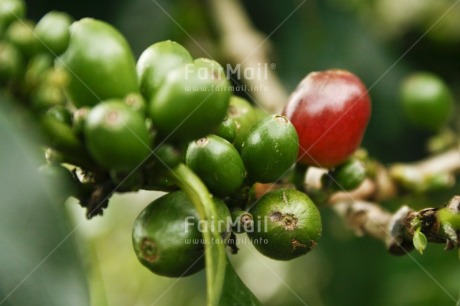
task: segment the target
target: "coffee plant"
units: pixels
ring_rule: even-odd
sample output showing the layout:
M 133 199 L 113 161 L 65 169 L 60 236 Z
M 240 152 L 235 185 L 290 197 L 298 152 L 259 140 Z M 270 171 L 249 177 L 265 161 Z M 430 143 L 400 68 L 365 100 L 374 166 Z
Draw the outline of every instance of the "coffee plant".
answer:
M 422 254 L 433 243 L 444 244 L 446 250 L 458 251 L 460 235 L 460 195 L 453 194 L 449 202 L 420 209 L 401 204 L 393 213 L 378 204 L 383 201 L 449 189 L 454 184 L 460 169 L 460 159 L 457 134 L 446 140 L 445 129 L 453 118 L 454 94 L 447 84 L 434 73 L 420 72 L 408 77 L 398 88 L 408 123 L 439 135 L 432 140 L 433 155 L 417 163 L 384 165 L 360 146 L 372 113 L 371 93 L 359 76 L 345 69 L 330 69 L 308 73 L 284 104 L 284 108 L 274 112 L 260 101 L 251 102 L 232 91 L 232 81 L 221 64 L 211 58 L 197 58 L 181 44 L 171 40 L 154 42 L 136 59 L 125 37 L 112 24 L 93 18 L 74 19 L 66 13 L 55 11 L 48 12 L 37 24 L 26 18 L 26 4 L 20 0 L 0 0 L 0 72 L 2 121 L 11 121 L 18 130 L 33 130 L 37 135 L 33 148 L 47 159 L 38 170 L 42 180 L 54 185 L 62 203 L 69 197 L 77 199 L 89 219 L 102 215 L 109 208 L 113 194 L 143 190 L 160 191 L 165 194 L 148 204 L 133 223 L 131 248 L 143 266 L 158 275 L 179 278 L 206 270 L 207 305 L 260 305 L 258 299 L 244 284 L 233 269 L 227 256 L 239 256 L 236 235 L 247 235 L 259 252 L 272 259 L 286 261 L 307 255 L 321 242 L 323 210 L 332 209 L 359 235 L 368 235 L 383 242 L 389 253 L 402 256 L 415 250 Z

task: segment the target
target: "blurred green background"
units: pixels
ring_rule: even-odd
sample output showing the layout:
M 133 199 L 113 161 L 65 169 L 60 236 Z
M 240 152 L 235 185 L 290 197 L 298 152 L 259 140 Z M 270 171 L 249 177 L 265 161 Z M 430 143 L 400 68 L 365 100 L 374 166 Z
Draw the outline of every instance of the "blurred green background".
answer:
M 401 79 L 410 72 L 425 70 L 437 73 L 450 85 L 458 100 L 460 96 L 460 6 L 457 1 L 441 0 L 402 1 L 398 0 L 342 0 L 300 1 L 244 0 L 243 4 L 257 30 L 270 36 L 271 62 L 276 63 L 276 72 L 289 92 L 293 90 L 301 79 L 311 71 L 332 68 L 349 69 L 359 76 L 369 88 L 373 104 L 372 118 L 363 143 L 371 155 L 385 162 L 416 160 L 426 155 L 425 144 L 430 135 L 411 126 L 405 120 L 397 97 Z M 382 243 L 371 239 L 355 237 L 329 209 L 323 208 L 324 235 L 317 249 L 307 256 L 288 262 L 277 262 L 257 254 L 242 235 L 241 251 L 232 260 L 239 275 L 265 305 L 457 305 L 460 298 L 460 265 L 458 252 L 444 252 L 441 245 L 430 245 L 423 256 L 415 252 L 403 257 L 393 257 L 387 253 Z M 155 305 L 204 305 L 205 276 L 203 272 L 183 279 L 172 279 L 155 276 L 139 264 L 131 248 L 131 226 L 138 213 L 159 194 L 147 192 L 114 197 L 104 216 L 89 221 L 84 219 L 84 211 L 71 198 L 66 204 L 69 214 L 70 228 L 61 232 L 76 239 L 74 248 L 67 252 L 83 257 L 84 269 L 89 276 L 90 298 L 94 306 Z M 218 47 L 219 34 L 212 22 L 212 14 L 207 1 L 197 0 L 66 1 L 60 0 L 28 1 L 28 17 L 37 20 L 49 10 L 66 11 L 76 18 L 95 17 L 112 23 L 126 36 L 136 56 L 151 44 L 159 40 L 172 39 L 184 44 L 195 57 L 206 56 L 201 48 L 223 64 L 224 59 Z M 460 190 L 459 184 L 448 192 L 415 199 L 407 198 L 387 205 L 438 206 Z M 21 227 L 16 231 L 8 233 L 20 237 L 28 228 Z M 12 296 L 20 296 L 25 288 L 20 286 Z M 85 305 L 85 300 L 74 302 L 65 305 Z M 62 291 L 71 294 L 72 287 Z M 42 234 L 41 239 L 45 241 L 49 238 Z M 0 168 L 3 178 L 5 167 Z M 56 279 L 47 279 L 52 284 Z M 30 305 L 41 305 L 32 301 Z

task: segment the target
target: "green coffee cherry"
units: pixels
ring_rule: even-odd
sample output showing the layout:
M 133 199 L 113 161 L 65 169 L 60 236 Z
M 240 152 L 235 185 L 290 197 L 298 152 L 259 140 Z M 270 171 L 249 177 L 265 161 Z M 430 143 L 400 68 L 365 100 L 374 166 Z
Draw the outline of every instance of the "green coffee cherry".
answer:
M 215 135 L 210 135 L 190 143 L 186 153 L 186 163 L 202 180 L 213 194 L 220 196 L 227 196 L 237 191 L 242 184 L 245 177 L 245 170 L 243 162 L 237 150 L 227 140 Z
M 8 28 L 5 34 L 8 41 L 9 41 L 17 47 L 24 56 L 29 58 L 38 53 L 39 49 L 39 43 L 37 38 L 34 34 L 35 22 L 28 20 L 17 20 L 12 23 Z
M 0 82 L 5 83 L 13 79 L 17 79 L 23 73 L 24 69 L 24 60 L 21 54 L 17 48 L 13 45 L 9 43 L 5 42 L 0 42 Z
M 85 18 L 73 23 L 70 27 L 70 40 L 68 48 L 57 61 L 57 65 L 59 65 L 69 72 L 70 80 L 70 84 L 67 86 L 66 91 L 70 99 L 77 107 L 86 106 L 92 106 L 96 104 L 100 101 L 115 98 L 122 98 L 129 94 L 138 90 L 135 62 L 129 46 L 125 38 L 114 28 L 105 22 L 89 18 Z
M 136 219 L 133 228 L 133 246 L 138 259 L 143 265 L 153 272 L 160 275 L 171 277 L 181 277 L 193 274 L 204 268 L 204 246 L 200 243 L 192 242 L 201 240 L 201 234 L 198 230 L 197 225 L 199 218 L 193 205 L 184 192 L 180 191 L 168 194 L 156 200 L 147 206 Z M 190 239 L 188 243 L 185 239 Z
M 42 81 L 43 83 L 44 74 L 52 68 L 53 62 L 53 58 L 49 54 L 45 53 L 39 53 L 30 60 L 24 77 L 27 84 L 33 88 L 38 86 Z
M 72 128 L 68 123 L 57 118 L 55 114 L 45 112 L 40 118 L 40 124 L 42 131 L 46 136 L 47 144 L 52 147 L 60 151 L 70 152 L 71 151 L 78 152 L 82 149 L 82 145 L 80 140 L 75 133 Z
M 142 116 L 145 117 L 146 115 L 146 109 L 147 107 L 146 102 L 142 95 L 138 93 L 133 93 L 126 95 L 123 100 L 126 105 L 127 105 L 132 109 L 137 112 Z
M 237 126 L 235 122 L 232 118 L 226 117 L 224 119 L 215 130 L 214 134 L 226 140 L 231 143 L 234 141 L 237 133 Z
M 404 80 L 401 85 L 400 94 L 401 100 L 405 114 L 409 121 L 414 125 L 425 130 L 436 131 L 443 127 L 448 121 L 453 109 L 454 101 L 453 95 L 450 89 L 444 81 L 434 74 L 426 72 L 419 72 L 411 75 Z
M 175 68 L 190 63 L 192 63 L 193 59 L 186 49 L 176 42 L 168 40 L 156 43 L 144 50 L 138 60 L 136 68 L 140 86 L 140 91 L 149 101 L 153 95 L 158 91 L 161 84 L 169 72 Z
M 183 191 L 176 191 L 168 194 L 159 198 L 147 206 L 137 218 L 134 224 L 132 235 L 133 246 L 138 259 L 146 267 L 153 272 L 160 275 L 171 277 L 181 277 L 190 275 L 204 269 L 204 246 L 202 243 L 202 236 L 199 218 L 194 205 Z M 224 225 L 226 219 L 230 214 L 224 203 L 218 199 L 214 199 L 219 219 Z
M 149 133 L 145 125 L 144 119 L 136 112 L 131 109 L 120 100 L 107 100 L 94 107 L 89 113 L 85 121 L 84 134 L 88 150 L 94 159 L 100 164 L 108 169 L 119 170 L 130 170 L 140 165 L 149 156 L 151 144 Z
M 33 92 L 31 97 L 32 101 L 32 107 L 36 110 L 45 110 L 51 107 L 58 105 L 64 105 L 65 101 L 66 101 L 65 96 L 61 88 L 47 84 L 43 84 Z
M 156 148 L 155 147 L 154 153 L 154 157 L 155 159 L 158 163 L 159 167 L 165 170 L 169 171 L 179 165 L 183 160 L 183 156 L 179 150 L 168 144 L 163 144 Z
M 278 115 L 273 115 L 263 119 L 253 126 L 247 135 L 242 145 L 241 151 L 241 155 L 248 173 L 248 177 L 255 181 L 263 183 L 273 182 L 281 178 L 288 170 L 295 163 L 299 147 L 298 137 L 294 127 L 286 117 Z
M 71 16 L 63 12 L 51 11 L 42 17 L 36 26 L 35 33 L 41 45 L 41 48 L 50 52 L 53 56 L 59 55 L 64 52 L 67 48 L 69 43 L 70 37 L 70 32 L 69 28 L 73 20 Z
M 352 158 L 337 167 L 326 176 L 325 180 L 330 182 L 333 189 L 340 191 L 349 191 L 354 189 L 358 187 L 366 178 L 367 174 L 366 169 L 363 163 L 359 160 Z
M 56 105 L 46 111 L 47 115 L 53 117 L 57 120 L 70 126 L 72 123 L 72 115 L 69 109 L 67 108 L 63 105 Z
M 22 0 L 1 0 L 0 3 L 0 25 L 6 27 L 14 21 L 20 19 L 21 19 L 25 16 L 26 8 L 25 2 Z
M 216 62 L 209 60 L 196 60 L 194 64 L 189 64 L 179 67 L 168 73 L 162 85 L 151 101 L 149 109 L 149 113 L 155 127 L 163 137 L 171 140 L 180 142 L 193 140 L 204 136 L 210 132 L 223 120 L 228 106 L 230 95 L 229 88 L 229 84 L 222 67 Z
M 68 73 L 58 68 L 46 68 L 46 60 L 44 57 L 42 61 L 41 58 L 35 67 L 29 67 L 26 76 L 30 76 L 30 86 L 36 85 L 37 87 L 32 93 L 32 106 L 37 110 L 41 110 L 46 109 L 55 105 L 64 105 L 67 101 L 64 93 L 64 89 L 68 83 Z M 44 70 L 40 76 L 38 74 L 40 70 Z M 37 56 L 33 59 L 37 58 Z
M 234 145 L 239 151 L 243 142 L 252 126 L 259 120 L 251 104 L 243 98 L 235 96 L 231 96 L 230 102 L 227 114 L 228 117 L 234 120 L 237 128 L 237 132 L 234 141 Z
M 45 75 L 44 78 L 44 82 L 45 82 L 51 85 L 65 89 L 69 83 L 70 81 L 70 76 L 68 72 L 60 67 L 53 67 L 53 69 L 48 70 Z
M 322 232 L 321 217 L 317 208 L 307 195 L 297 190 L 292 190 L 282 189 L 267 193 L 255 203 L 255 205 L 248 211 L 252 214 L 254 221 L 254 230 L 247 232 L 257 250 L 266 256 L 278 260 L 290 260 L 307 253 L 314 248 L 315 248 Z
M 78 191 L 78 183 L 73 176 L 69 170 L 65 167 L 59 164 L 46 164 L 38 168 L 39 173 L 43 176 L 47 183 L 51 184 L 63 201 L 69 197 L 77 195 Z

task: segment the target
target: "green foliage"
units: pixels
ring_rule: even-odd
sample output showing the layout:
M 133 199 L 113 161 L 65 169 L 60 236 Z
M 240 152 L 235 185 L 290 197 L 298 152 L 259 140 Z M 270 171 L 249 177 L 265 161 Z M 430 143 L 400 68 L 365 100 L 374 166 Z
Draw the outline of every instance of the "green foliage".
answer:
M 227 259 L 226 263 L 226 267 L 224 285 L 225 290 L 222 294 L 220 298 L 219 305 L 227 305 L 229 306 L 234 305 L 257 306 L 262 304 L 257 300 L 255 295 L 251 292 L 241 280 L 234 270 L 232 266 Z
M 421 254 L 423 254 L 423 251 L 426 249 L 427 245 L 427 239 L 425 235 L 418 229 L 414 234 L 413 239 L 413 243 L 416 250 Z
M 2 139 L 9 144 L 0 150 L 0 166 L 2 170 L 0 174 L 0 247 L 2 251 L 2 259 L 0 263 L 0 304 L 5 305 L 89 305 L 89 295 L 85 273 L 76 244 L 75 229 L 71 227 L 62 202 L 62 193 L 68 187 L 61 181 L 67 177 L 61 177 L 59 172 L 55 179 L 61 180 L 60 189 L 55 189 L 38 173 L 37 168 L 42 162 L 31 139 L 18 129 L 8 117 L 14 114 L 7 107 L 8 100 L 2 91 L 0 98 L 0 134 Z

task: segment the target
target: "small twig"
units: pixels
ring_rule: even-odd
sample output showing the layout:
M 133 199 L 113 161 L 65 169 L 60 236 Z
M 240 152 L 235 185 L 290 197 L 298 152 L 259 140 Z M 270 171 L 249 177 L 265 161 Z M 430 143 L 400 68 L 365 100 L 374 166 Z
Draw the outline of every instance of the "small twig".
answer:
M 342 201 L 335 203 L 334 208 L 338 215 L 344 218 L 349 226 L 352 228 L 357 236 L 368 235 L 377 239 L 385 241 L 388 239 L 389 233 L 388 225 L 389 225 L 391 219 L 391 215 L 390 213 L 374 203 L 362 201 Z
M 432 190 L 449 187 L 453 185 L 455 181 L 455 176 L 460 170 L 460 152 L 457 147 L 444 153 L 432 156 L 419 162 L 406 164 L 395 164 L 390 167 L 388 171 L 393 181 L 405 189 L 415 193 L 421 193 Z
M 392 213 L 381 207 L 380 202 L 395 197 L 401 189 L 399 178 L 392 176 L 392 172 L 395 167 L 410 168 L 411 173 L 421 177 L 426 177 L 441 174 L 453 175 L 460 172 L 460 151 L 456 148 L 441 154 L 429 157 L 416 163 L 393 165 L 387 168 L 380 164 L 376 165 L 373 177 L 367 179 L 356 189 L 349 192 L 335 192 L 326 199 L 326 204 L 332 207 L 336 212 L 358 236 L 367 235 L 383 241 L 392 255 L 401 255 L 413 249 L 412 239 L 414 232 L 412 219 L 419 218 L 424 225 L 421 229 L 430 243 L 447 243 L 446 250 L 458 245 L 455 234 L 443 232 L 437 220 L 437 208 L 428 208 L 417 212 L 406 206 L 402 206 L 397 212 Z M 305 191 L 309 192 L 322 190 L 322 176 L 327 174 L 326 169 L 309 168 L 306 177 Z M 454 197 L 449 205 L 454 205 L 459 197 Z
M 413 240 L 412 241 L 415 231 L 413 219 L 418 219 L 421 226 L 421 231 L 426 237 L 428 242 L 435 243 L 446 243 L 445 249 L 449 250 L 459 246 L 460 235 L 460 231 L 447 224 L 441 224 L 438 217 L 439 208 L 428 208 L 418 211 L 414 211 L 407 206 L 402 206 L 399 210 L 392 214 L 381 207 L 376 203 L 360 201 L 347 201 L 335 203 L 334 209 L 347 223 L 354 231 L 357 236 L 368 235 L 384 242 L 392 255 L 403 255 L 414 249 Z M 458 214 L 460 205 L 460 196 L 454 196 L 451 200 L 447 207 Z
M 460 148 L 455 148 L 440 154 L 434 156 L 413 164 L 413 166 L 421 172 L 426 174 L 430 174 L 449 173 L 455 174 L 460 172 Z
M 369 200 L 380 201 L 393 198 L 397 195 L 400 184 L 399 178 L 394 175 L 395 169 L 402 168 L 409 170 L 411 174 L 421 178 L 441 174 L 454 175 L 460 172 L 460 151 L 456 148 L 440 154 L 432 156 L 417 162 L 406 164 L 396 164 L 392 165 L 387 168 L 379 164 L 376 165 L 375 174 L 372 180 L 367 178 L 359 188 L 350 192 L 338 192 L 332 195 L 329 199 L 328 204 L 333 206 L 337 202 L 349 199 L 360 200 Z M 309 184 L 317 185 L 321 182 L 309 182 Z

